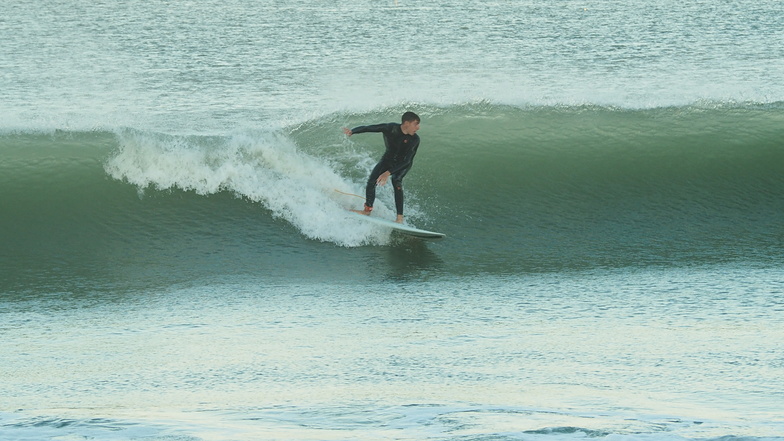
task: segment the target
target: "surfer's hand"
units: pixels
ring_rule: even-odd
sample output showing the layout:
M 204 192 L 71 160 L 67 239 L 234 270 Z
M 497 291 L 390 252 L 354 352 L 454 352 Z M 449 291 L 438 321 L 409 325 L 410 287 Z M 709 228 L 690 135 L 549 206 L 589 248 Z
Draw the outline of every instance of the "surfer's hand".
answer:
M 343 132 L 348 136 L 350 136 L 354 133 L 348 128 L 343 128 Z
M 377 180 L 377 184 L 381 186 L 384 186 L 386 183 L 391 173 L 388 171 L 381 174 Z

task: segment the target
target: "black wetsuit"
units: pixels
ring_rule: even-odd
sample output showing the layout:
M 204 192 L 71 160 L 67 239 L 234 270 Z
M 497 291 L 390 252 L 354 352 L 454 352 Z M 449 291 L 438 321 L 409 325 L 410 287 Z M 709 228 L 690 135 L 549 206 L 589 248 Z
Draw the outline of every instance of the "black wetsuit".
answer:
M 410 169 L 421 140 L 417 134 L 411 135 L 404 134 L 401 129 L 401 124 L 395 123 L 373 125 L 362 126 L 351 129 L 352 134 L 374 132 L 383 134 L 386 150 L 378 164 L 374 167 L 368 179 L 366 189 L 366 205 L 371 208 L 375 200 L 375 194 L 376 182 L 380 175 L 389 170 L 394 190 L 396 208 L 398 216 L 403 214 L 403 201 L 402 180 Z

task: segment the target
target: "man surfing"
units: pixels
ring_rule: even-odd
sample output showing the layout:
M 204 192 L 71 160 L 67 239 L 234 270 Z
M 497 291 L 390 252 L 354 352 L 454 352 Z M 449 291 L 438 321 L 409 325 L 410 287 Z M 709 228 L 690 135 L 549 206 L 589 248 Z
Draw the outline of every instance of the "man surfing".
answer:
M 404 199 L 402 187 L 402 180 L 411 168 L 420 143 L 420 138 L 416 133 L 420 127 L 420 117 L 414 113 L 409 111 L 403 114 L 401 124 L 393 123 L 380 124 L 356 127 L 352 129 L 344 128 L 344 133 L 348 136 L 359 133 L 382 133 L 386 148 L 385 152 L 370 174 L 366 185 L 366 198 L 364 209 L 361 213 L 367 215 L 371 213 L 375 199 L 376 185 L 384 186 L 390 177 L 392 181 L 397 215 L 396 222 L 403 223 L 403 215 Z

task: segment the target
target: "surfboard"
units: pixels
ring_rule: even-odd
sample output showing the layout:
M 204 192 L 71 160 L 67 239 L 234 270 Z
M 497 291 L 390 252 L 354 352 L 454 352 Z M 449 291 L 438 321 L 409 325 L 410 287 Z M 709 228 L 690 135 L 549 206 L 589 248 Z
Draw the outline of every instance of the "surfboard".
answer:
M 358 219 L 395 230 L 404 234 L 420 238 L 433 239 L 439 239 L 445 237 L 445 234 L 416 228 L 389 220 L 379 218 L 362 214 L 353 210 L 349 210 L 347 213 L 351 216 Z

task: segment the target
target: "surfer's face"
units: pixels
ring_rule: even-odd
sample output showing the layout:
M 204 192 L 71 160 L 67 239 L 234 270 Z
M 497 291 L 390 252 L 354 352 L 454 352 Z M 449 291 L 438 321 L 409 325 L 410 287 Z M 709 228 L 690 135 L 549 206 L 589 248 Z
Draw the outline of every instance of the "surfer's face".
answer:
M 403 133 L 410 135 L 414 135 L 419 130 L 420 126 L 420 121 L 407 121 L 403 123 L 402 122 L 401 127 Z

